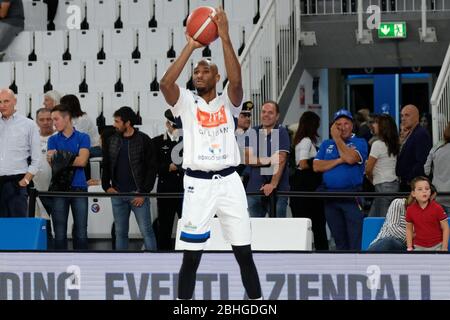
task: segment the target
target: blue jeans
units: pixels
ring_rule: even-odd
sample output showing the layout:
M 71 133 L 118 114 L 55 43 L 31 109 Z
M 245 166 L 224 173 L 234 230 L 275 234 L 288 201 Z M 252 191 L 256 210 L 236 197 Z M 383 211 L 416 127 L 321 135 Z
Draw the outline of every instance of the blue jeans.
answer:
M 88 216 L 88 199 L 85 197 L 76 197 L 72 198 L 60 197 L 54 197 L 52 206 L 53 205 L 51 217 L 55 235 L 54 244 L 56 250 L 67 250 L 68 246 L 67 241 L 67 225 L 69 210 L 69 205 L 71 209 L 74 223 L 73 236 L 73 245 L 74 249 L 84 250 L 88 250 L 87 226 Z M 70 191 L 77 191 L 86 192 L 86 188 L 77 188 Z
M 113 197 L 111 200 L 114 219 L 116 239 L 116 250 L 128 250 L 128 240 L 129 224 L 130 212 L 133 211 L 141 233 L 143 237 L 146 250 L 156 250 L 156 238 L 152 226 L 152 222 L 150 208 L 150 202 L 148 198 L 145 199 L 144 204 L 140 207 L 132 206 L 131 201 L 135 198 L 131 197 Z
M 375 198 L 370 209 L 369 217 L 386 217 L 387 212 L 390 204 L 395 197 L 385 197 L 381 198 Z M 387 182 L 374 185 L 376 192 L 385 193 L 394 193 L 399 191 L 399 184 L 398 181 Z
M 405 243 L 398 239 L 393 237 L 385 237 L 387 238 L 382 238 L 373 243 L 368 249 L 368 251 L 406 251 L 406 247 Z
M 247 196 L 248 204 L 248 208 L 250 217 L 265 217 L 267 212 L 269 214 L 269 209 L 270 203 L 268 197 L 258 196 Z M 276 205 L 276 216 L 281 218 L 286 217 L 286 212 L 288 200 L 288 196 L 277 196 Z
M 0 200 L 0 217 L 12 217 L 16 218 L 21 217 L 28 217 L 28 192 L 26 187 L 18 187 L 16 181 L 10 181 L 4 183 L 1 189 Z
M 360 250 L 361 248 L 362 229 L 364 214 L 360 209 L 356 198 L 352 198 L 348 199 L 325 200 L 325 214 L 326 220 L 336 244 L 336 250 Z

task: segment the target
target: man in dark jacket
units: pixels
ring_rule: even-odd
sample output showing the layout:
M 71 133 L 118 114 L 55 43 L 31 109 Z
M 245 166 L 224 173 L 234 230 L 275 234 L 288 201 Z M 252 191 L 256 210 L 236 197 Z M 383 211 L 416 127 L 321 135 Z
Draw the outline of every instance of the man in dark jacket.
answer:
M 153 139 L 158 156 L 158 178 L 157 193 L 172 192 L 183 192 L 183 171 L 181 167 L 182 160 L 180 152 L 182 147 L 178 126 L 170 110 L 166 110 L 165 114 L 167 131 L 163 134 Z M 157 198 L 158 214 L 158 230 L 157 234 L 158 242 L 158 248 L 164 250 L 170 250 L 174 248 L 172 241 L 172 233 L 174 218 L 176 213 L 181 219 L 182 207 L 182 198 Z
M 104 142 L 103 157 L 102 188 L 109 193 L 126 192 L 149 193 L 153 188 L 156 177 L 156 154 L 153 142 L 150 137 L 134 128 L 137 117 L 134 111 L 129 107 L 122 107 L 113 114 L 116 132 Z M 129 215 L 133 210 L 147 250 L 156 250 L 156 241 L 152 225 L 149 198 L 139 197 L 111 197 L 114 218 L 117 250 L 124 250 L 128 249 Z
M 427 130 L 419 125 L 419 111 L 417 107 L 413 105 L 406 105 L 401 111 L 401 124 L 408 133 L 404 140 L 399 154 L 397 160 L 396 169 L 396 173 L 400 180 L 400 191 L 405 192 L 412 191 L 409 185 L 412 179 L 418 176 L 424 176 L 424 165 L 432 145 L 432 140 Z

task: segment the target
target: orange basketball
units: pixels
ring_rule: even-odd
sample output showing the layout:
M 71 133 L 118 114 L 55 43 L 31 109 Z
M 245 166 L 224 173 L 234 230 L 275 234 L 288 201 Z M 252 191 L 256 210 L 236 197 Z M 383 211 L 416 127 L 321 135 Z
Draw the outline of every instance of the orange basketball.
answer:
M 192 11 L 187 20 L 186 27 L 187 32 L 190 37 L 204 45 L 208 45 L 214 41 L 218 38 L 218 33 L 217 26 L 210 17 L 210 15 L 215 16 L 216 12 L 214 8 L 207 6 L 201 6 Z

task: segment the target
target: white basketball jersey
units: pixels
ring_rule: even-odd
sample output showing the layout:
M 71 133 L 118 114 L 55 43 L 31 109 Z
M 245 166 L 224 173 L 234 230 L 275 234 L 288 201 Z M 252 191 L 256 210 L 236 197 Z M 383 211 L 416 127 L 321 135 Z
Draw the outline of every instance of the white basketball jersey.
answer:
M 183 129 L 183 163 L 182 167 L 186 169 L 206 171 L 218 171 L 230 167 L 240 165 L 240 160 L 239 149 L 235 137 L 235 124 L 234 117 L 238 117 L 243 106 L 235 107 L 230 100 L 226 89 L 208 104 L 201 97 L 186 89 L 180 87 L 180 95 L 178 101 L 171 110 L 175 117 L 181 117 Z

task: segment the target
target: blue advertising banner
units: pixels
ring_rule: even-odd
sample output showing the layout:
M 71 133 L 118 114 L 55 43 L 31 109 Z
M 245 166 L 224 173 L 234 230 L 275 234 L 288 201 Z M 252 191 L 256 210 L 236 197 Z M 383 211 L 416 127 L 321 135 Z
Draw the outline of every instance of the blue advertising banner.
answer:
M 379 114 L 385 113 L 386 114 L 390 114 L 396 121 L 398 126 L 399 104 L 399 74 L 391 74 L 387 75 L 373 75 L 374 87 L 374 113 Z

